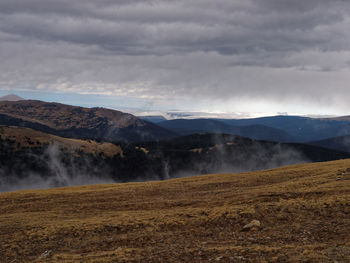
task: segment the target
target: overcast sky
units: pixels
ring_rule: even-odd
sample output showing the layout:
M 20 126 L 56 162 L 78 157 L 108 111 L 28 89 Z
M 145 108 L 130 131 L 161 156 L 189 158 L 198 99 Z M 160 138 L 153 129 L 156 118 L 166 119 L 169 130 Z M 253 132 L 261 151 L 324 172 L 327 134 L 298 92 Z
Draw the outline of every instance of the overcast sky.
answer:
M 142 108 L 146 111 L 167 110 L 264 114 L 274 114 L 285 112 L 292 114 L 350 114 L 350 1 L 346 0 L 162 0 L 155 1 L 134 0 L 0 0 L 0 83 L 1 95 L 8 93 L 30 94 L 30 98 L 44 98 L 63 101 L 71 96 L 69 102 L 73 104 L 100 104 L 116 108 L 128 106 Z

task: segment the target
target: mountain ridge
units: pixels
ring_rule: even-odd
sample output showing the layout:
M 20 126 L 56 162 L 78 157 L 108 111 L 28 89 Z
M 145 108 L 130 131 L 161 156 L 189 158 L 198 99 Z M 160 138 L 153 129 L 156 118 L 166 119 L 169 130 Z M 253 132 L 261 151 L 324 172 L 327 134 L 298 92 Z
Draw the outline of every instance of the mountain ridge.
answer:
M 346 152 L 350 152 L 350 135 L 343 135 L 345 136 L 340 136 L 326 139 L 322 140 L 309 142 L 308 144 L 322 147 L 330 149 L 338 150 Z
M 284 142 L 293 141 L 293 138 L 286 132 L 282 130 L 264 125 L 258 124 L 254 124 L 243 126 L 233 126 L 222 121 L 215 119 L 175 119 L 161 122 L 156 124 L 162 127 L 182 135 L 186 135 L 204 132 L 223 133 L 241 136 L 259 140 L 277 141 Z
M 228 124 L 240 126 L 256 124 L 266 125 L 266 126 L 279 129 L 284 131 L 294 138 L 294 142 L 306 143 L 310 141 L 316 141 L 343 135 L 350 134 L 350 122 L 346 120 L 336 119 L 320 119 L 298 116 L 289 116 L 279 115 L 281 116 L 264 117 L 248 119 L 216 119 Z
M 4 101 L 0 102 L 0 124 L 28 127 L 61 136 L 68 137 L 88 138 L 112 141 L 129 141 L 152 140 L 166 139 L 176 135 L 175 134 L 154 124 L 142 120 L 130 114 L 114 110 L 99 107 L 91 108 L 86 108 L 68 105 L 60 103 L 46 102 L 35 100 L 24 100 L 14 102 Z
M 300 163 L 317 162 L 350 158 L 350 153 L 333 150 L 310 145 L 259 141 L 239 136 L 220 134 L 197 134 L 178 137 L 164 141 L 160 141 L 133 143 L 111 143 L 60 137 L 27 128 L 0 126 L 0 191 L 9 191 L 24 188 L 42 187 L 46 188 L 70 185 L 110 181 L 124 182 L 158 180 L 212 173 L 237 172 L 267 169 Z

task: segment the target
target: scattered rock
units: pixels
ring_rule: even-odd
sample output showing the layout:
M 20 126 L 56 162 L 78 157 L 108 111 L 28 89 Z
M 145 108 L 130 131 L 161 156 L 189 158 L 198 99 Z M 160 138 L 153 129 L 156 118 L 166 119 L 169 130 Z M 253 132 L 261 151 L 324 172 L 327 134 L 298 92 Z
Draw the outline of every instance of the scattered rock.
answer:
M 261 224 L 259 220 L 253 220 L 248 224 L 246 224 L 243 228 L 243 230 L 247 230 L 256 229 L 260 228 Z
M 47 250 L 39 256 L 38 259 L 41 259 L 46 258 L 51 255 L 52 251 L 53 250 Z
M 241 261 L 245 259 L 243 256 L 236 256 L 232 259 L 240 260 Z
M 346 168 L 348 169 L 340 170 L 337 172 L 337 176 L 338 176 L 336 180 L 342 180 L 344 176 L 345 177 L 348 177 L 346 176 L 350 175 L 350 168 Z
M 216 261 L 220 261 L 223 257 L 224 256 L 220 256 L 216 258 Z

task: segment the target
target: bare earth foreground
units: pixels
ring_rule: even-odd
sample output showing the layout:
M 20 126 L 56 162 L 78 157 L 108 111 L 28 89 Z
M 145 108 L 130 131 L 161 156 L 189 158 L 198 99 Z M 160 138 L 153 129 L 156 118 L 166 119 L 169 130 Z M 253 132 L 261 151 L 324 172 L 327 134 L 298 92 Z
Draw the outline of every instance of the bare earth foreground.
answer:
M 272 170 L 240 174 L 212 175 L 156 182 L 100 185 L 33 191 L 24 191 L 0 194 L 0 262 L 7 262 L 333 262 L 350 262 L 350 168 L 350 159 L 341 161 L 293 166 Z M 260 226 L 242 229 L 253 220 L 260 220 Z

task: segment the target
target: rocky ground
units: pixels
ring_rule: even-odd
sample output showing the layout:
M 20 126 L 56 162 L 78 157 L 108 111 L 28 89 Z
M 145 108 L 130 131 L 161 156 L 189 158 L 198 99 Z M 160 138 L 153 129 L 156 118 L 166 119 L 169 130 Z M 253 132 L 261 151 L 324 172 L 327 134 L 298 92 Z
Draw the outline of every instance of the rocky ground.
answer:
M 316 262 L 350 262 L 350 159 L 332 162 L 292 166 L 266 171 L 240 174 L 210 175 L 156 182 L 101 185 L 33 191 L 24 191 L 0 194 L 0 262 Z

